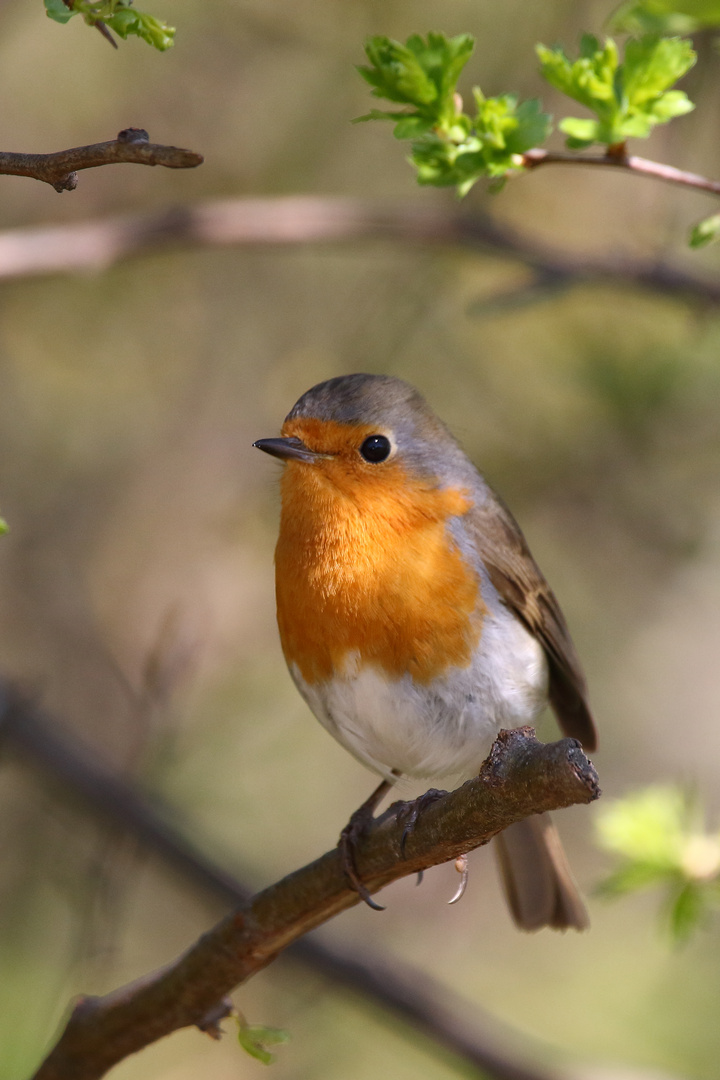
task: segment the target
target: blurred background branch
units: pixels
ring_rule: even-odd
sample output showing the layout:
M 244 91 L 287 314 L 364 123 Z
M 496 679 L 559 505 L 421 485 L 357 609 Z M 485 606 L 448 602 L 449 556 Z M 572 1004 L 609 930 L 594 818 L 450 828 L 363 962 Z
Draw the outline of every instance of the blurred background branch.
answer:
M 394 204 L 338 197 L 288 196 L 268 199 L 246 198 L 175 207 L 153 214 L 78 223 L 71 225 L 0 232 L 0 278 L 8 279 L 105 269 L 125 259 L 174 248 L 250 247 L 343 244 L 361 241 L 380 241 L 459 248 L 486 256 L 511 257 L 532 270 L 533 278 L 519 288 L 497 295 L 498 303 L 593 282 L 614 282 L 714 303 L 720 300 L 720 284 L 712 277 L 705 278 L 656 259 L 636 258 L 620 252 L 593 257 L 546 247 L 485 215 L 443 203 Z

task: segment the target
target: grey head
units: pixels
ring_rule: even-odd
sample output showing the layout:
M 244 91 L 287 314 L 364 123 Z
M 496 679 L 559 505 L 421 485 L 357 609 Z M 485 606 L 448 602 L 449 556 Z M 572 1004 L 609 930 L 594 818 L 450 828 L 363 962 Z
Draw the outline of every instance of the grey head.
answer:
M 304 393 L 289 412 L 286 420 L 302 417 L 353 424 L 377 423 L 391 425 L 406 417 L 408 413 L 423 414 L 429 418 L 437 420 L 421 394 L 407 382 L 391 376 L 358 373 L 333 378 L 317 384 Z
M 395 443 L 405 466 L 413 471 L 439 480 L 441 484 L 457 484 L 459 480 L 476 485 L 480 476 L 454 437 L 416 389 L 404 380 L 392 376 L 358 373 L 337 377 L 318 384 L 303 394 L 287 415 L 286 422 L 301 418 L 310 418 L 341 423 L 376 426 L 379 433 L 389 436 Z

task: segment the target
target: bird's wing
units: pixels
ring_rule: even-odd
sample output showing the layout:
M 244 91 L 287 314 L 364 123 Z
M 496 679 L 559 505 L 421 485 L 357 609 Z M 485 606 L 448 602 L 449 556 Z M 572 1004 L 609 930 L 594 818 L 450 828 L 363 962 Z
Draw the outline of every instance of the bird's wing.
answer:
M 549 700 L 564 733 L 579 740 L 587 751 L 596 749 L 596 731 L 588 705 L 586 681 L 559 604 L 534 560 L 519 526 L 506 506 L 495 493 L 489 492 L 483 501 L 474 505 L 463 518 L 495 588 L 504 602 L 543 646 L 549 663 Z

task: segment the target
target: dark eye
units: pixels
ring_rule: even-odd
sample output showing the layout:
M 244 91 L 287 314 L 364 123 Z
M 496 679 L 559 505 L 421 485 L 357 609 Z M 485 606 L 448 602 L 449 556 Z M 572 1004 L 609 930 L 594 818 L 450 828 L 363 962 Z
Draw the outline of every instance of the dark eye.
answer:
M 385 461 L 388 457 L 392 449 L 390 440 L 385 435 L 372 435 L 363 442 L 360 448 L 360 455 L 367 461 L 373 463 L 379 463 Z

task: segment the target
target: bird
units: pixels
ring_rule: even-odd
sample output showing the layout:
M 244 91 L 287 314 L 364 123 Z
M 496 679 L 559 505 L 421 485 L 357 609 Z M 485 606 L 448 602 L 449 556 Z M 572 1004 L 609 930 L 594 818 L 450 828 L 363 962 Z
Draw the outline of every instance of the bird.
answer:
M 467 778 L 477 774 L 499 730 L 533 724 L 549 703 L 563 732 L 593 751 L 596 739 L 585 677 L 559 604 L 533 558 L 514 517 L 417 389 L 393 376 L 358 373 L 331 378 L 306 391 L 287 414 L 278 437 L 257 439 L 253 446 L 283 462 L 279 535 L 275 552 L 277 618 L 281 645 L 292 679 L 316 718 L 353 756 L 383 778 L 379 786 L 355 814 L 341 836 L 346 872 L 356 890 L 375 908 L 353 867 L 352 849 L 383 795 L 398 778 Z M 545 813 L 509 826 L 495 840 L 505 895 L 514 922 L 523 930 L 587 928 L 588 915 L 553 823 Z

